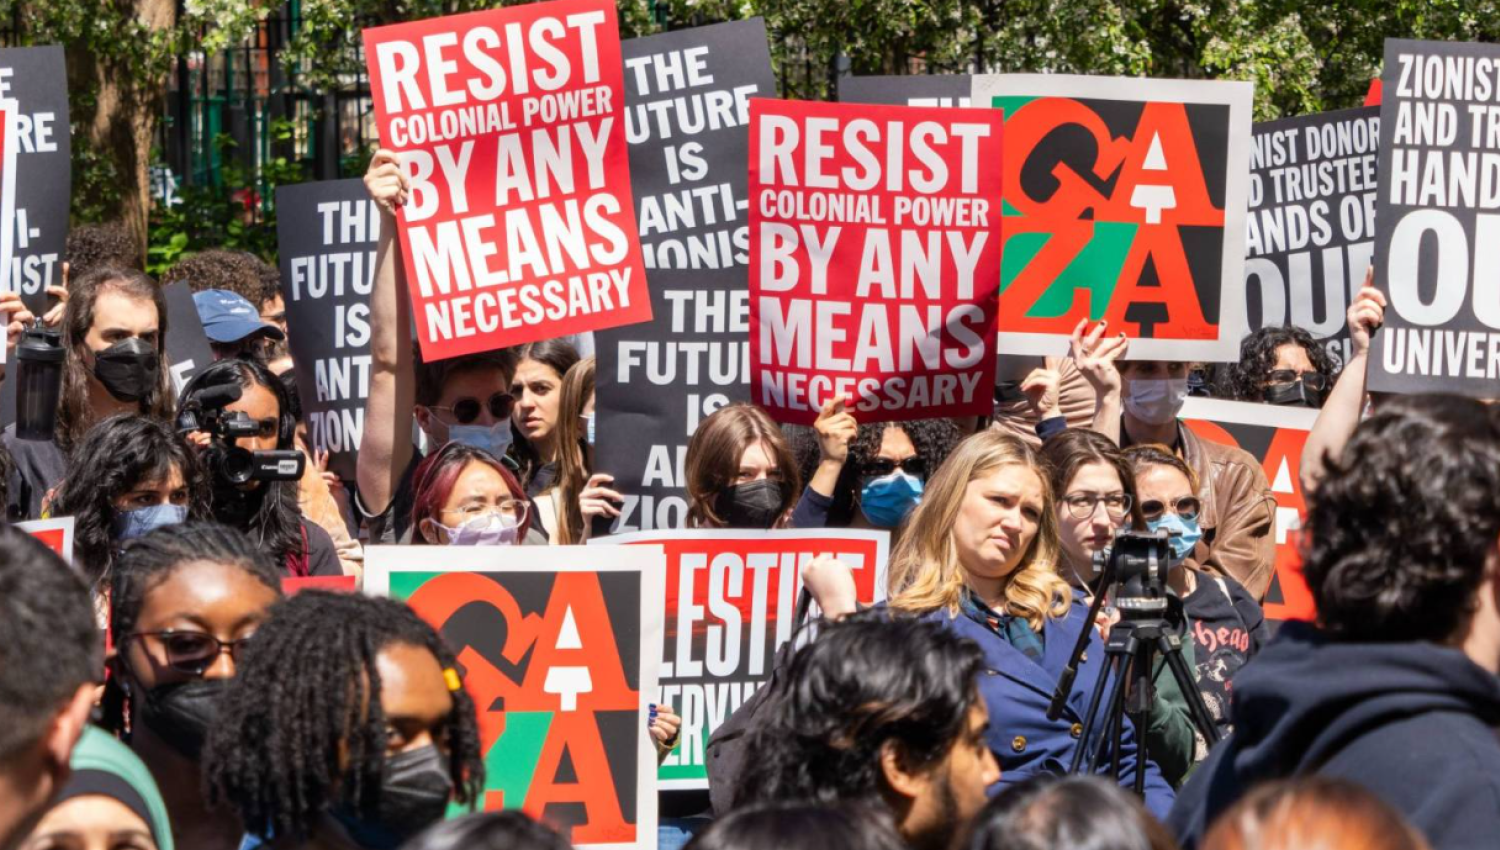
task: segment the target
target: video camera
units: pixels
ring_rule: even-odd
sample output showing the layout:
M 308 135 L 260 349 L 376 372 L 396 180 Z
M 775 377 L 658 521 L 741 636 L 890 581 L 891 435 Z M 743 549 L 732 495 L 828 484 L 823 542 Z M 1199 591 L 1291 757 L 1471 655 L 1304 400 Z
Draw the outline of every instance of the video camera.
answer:
M 1164 617 L 1169 611 L 1167 580 L 1170 564 L 1170 537 L 1167 531 L 1142 532 L 1125 529 L 1118 532 L 1110 546 L 1094 554 L 1095 576 L 1112 576 L 1113 588 L 1110 592 L 1111 603 L 1120 610 L 1123 619 Z
M 198 430 L 211 436 L 211 448 L 204 458 L 215 476 L 232 485 L 241 485 L 255 481 L 297 481 L 303 476 L 306 458 L 299 450 L 247 450 L 232 443 L 239 438 L 259 436 L 260 427 L 243 412 L 224 410 L 227 405 L 240 399 L 242 391 L 238 385 L 230 384 L 213 387 L 194 393 L 184 406 L 177 419 L 176 428 L 182 435 Z

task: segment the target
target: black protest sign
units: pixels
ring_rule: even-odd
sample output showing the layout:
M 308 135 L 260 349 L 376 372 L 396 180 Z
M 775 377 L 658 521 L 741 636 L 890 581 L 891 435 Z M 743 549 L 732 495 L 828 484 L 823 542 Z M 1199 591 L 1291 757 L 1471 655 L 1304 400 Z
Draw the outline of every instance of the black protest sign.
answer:
M 285 186 L 277 189 L 278 237 L 282 293 L 286 311 L 290 350 L 299 377 L 298 386 L 312 450 L 329 452 L 329 468 L 346 481 L 354 481 L 356 456 L 362 434 L 371 367 L 368 299 L 372 285 L 380 223 L 379 211 L 359 178 Z
M 613 531 L 631 531 L 681 527 L 687 521 L 682 470 L 688 441 L 700 420 L 722 406 L 749 398 L 748 313 L 748 201 L 747 182 L 749 98 L 776 95 L 763 21 L 754 19 L 633 39 L 623 44 L 630 164 L 643 256 L 650 272 L 653 322 L 595 332 L 597 441 L 594 467 L 615 476 L 615 487 L 628 497 Z
M 0 49 L 0 101 L 14 101 L 16 114 L 10 126 L 14 136 L 14 218 L 12 223 L 10 268 L 5 271 L 5 287 L 20 292 L 29 309 L 40 316 L 48 306 L 45 287 L 63 285 L 61 268 L 68 229 L 71 181 L 67 77 L 62 46 L 52 46 Z
M 1391 392 L 1456 392 L 1495 398 L 1500 369 L 1500 45 L 1432 42 L 1388 39 L 1385 43 L 1375 261 L 1376 284 L 1388 297 L 1384 328 L 1372 341 L 1369 389 Z
M 215 357 L 206 336 L 193 299 L 193 293 L 186 281 L 179 281 L 163 287 L 168 312 L 165 350 L 174 393 L 180 395 L 182 388 L 198 373 L 214 362 Z
M 923 107 L 969 107 L 973 78 L 969 75 L 906 75 L 900 76 L 844 77 L 838 83 L 838 100 L 842 102 Z
M 1305 328 L 1346 362 L 1349 354 L 1345 313 L 1361 286 L 1374 251 L 1379 127 L 1379 108 L 1369 107 L 1254 124 L 1249 192 L 1245 270 L 1248 331 L 1287 325 Z

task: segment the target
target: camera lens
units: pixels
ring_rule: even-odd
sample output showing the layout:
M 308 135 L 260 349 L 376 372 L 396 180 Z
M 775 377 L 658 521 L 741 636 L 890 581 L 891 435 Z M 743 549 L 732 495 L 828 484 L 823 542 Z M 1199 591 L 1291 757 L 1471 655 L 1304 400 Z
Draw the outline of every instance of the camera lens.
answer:
M 238 485 L 246 483 L 251 480 L 254 469 L 254 457 L 250 451 L 236 447 L 230 447 L 224 453 L 219 470 L 226 480 L 233 484 Z

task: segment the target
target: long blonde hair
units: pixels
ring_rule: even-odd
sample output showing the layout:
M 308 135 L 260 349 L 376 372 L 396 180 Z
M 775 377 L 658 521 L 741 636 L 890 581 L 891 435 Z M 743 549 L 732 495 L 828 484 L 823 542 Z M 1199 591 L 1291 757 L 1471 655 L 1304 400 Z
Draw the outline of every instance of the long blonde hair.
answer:
M 1041 631 L 1047 619 L 1066 617 L 1072 599 L 1070 585 L 1056 572 L 1060 554 L 1057 522 L 1048 475 L 1036 452 L 1016 437 L 990 429 L 964 439 L 932 477 L 893 554 L 889 570 L 890 607 L 920 613 L 943 609 L 954 615 L 958 614 L 965 581 L 952 535 L 969 483 L 1006 466 L 1022 466 L 1036 474 L 1043 491 L 1038 529 L 1018 568 L 1008 576 L 1004 589 L 1006 613 L 1025 618 L 1034 630 Z

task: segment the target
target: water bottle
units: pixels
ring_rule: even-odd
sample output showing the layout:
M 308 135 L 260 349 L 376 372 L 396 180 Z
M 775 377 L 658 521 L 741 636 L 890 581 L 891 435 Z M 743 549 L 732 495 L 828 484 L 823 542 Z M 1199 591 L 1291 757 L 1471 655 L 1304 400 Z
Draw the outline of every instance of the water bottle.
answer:
M 52 440 L 61 393 L 66 353 L 58 331 L 44 327 L 39 320 L 24 332 L 16 348 L 17 376 L 16 405 L 17 409 L 16 432 L 18 438 L 28 440 Z

